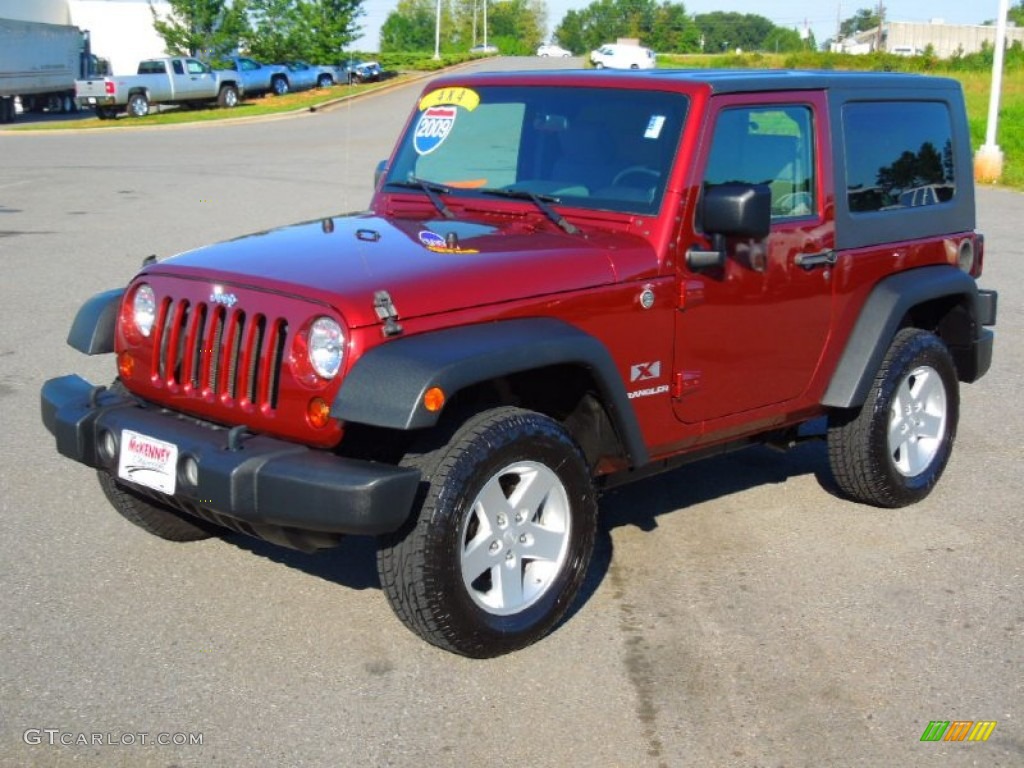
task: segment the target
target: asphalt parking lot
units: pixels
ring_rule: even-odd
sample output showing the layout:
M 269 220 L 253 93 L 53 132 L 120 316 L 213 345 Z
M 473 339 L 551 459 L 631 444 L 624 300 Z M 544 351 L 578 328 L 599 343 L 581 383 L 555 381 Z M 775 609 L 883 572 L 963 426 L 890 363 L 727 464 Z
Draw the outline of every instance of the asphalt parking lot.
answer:
M 784 455 L 760 448 L 688 467 L 614 492 L 603 498 L 600 543 L 583 598 L 557 632 L 531 648 L 496 660 L 470 661 L 427 646 L 395 620 L 379 588 L 371 540 L 353 538 L 327 554 L 303 555 L 235 535 L 188 545 L 165 543 L 132 527 L 109 508 L 90 472 L 59 457 L 39 418 L 38 395 L 43 379 L 73 371 L 101 383 L 114 375 L 110 358 L 83 358 L 64 344 L 69 324 L 81 302 L 96 292 L 124 284 L 149 253 L 162 257 L 215 240 L 366 206 L 375 165 L 391 148 L 419 91 L 418 83 L 315 114 L 248 122 L 168 128 L 45 133 L 0 132 L 0 412 L 0 766 L 584 766 L 629 768 L 674 766 L 1024 766 L 1024 525 L 1021 514 L 1024 413 L 1024 247 L 1018 233 L 1024 195 L 999 189 L 979 189 L 979 228 L 987 235 L 984 285 L 1000 292 L 995 361 L 989 376 L 964 389 L 958 445 L 940 486 L 923 504 L 895 512 L 850 505 L 832 495 L 823 445 L 809 444 Z M 986 743 L 921 743 L 922 732 L 932 720 L 992 720 L 998 724 Z M 505 59 L 498 66 L 567 66 L 571 62 Z

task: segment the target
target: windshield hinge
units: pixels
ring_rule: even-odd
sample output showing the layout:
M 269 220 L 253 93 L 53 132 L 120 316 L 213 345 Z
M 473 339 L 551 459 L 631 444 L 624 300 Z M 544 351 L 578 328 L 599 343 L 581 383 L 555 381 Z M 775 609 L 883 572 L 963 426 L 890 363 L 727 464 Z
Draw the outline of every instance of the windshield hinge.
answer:
M 385 337 L 395 336 L 401 334 L 403 330 L 401 326 L 397 321 L 399 316 L 389 293 L 385 290 L 375 291 L 374 298 L 374 309 L 378 317 L 383 323 L 382 332 Z

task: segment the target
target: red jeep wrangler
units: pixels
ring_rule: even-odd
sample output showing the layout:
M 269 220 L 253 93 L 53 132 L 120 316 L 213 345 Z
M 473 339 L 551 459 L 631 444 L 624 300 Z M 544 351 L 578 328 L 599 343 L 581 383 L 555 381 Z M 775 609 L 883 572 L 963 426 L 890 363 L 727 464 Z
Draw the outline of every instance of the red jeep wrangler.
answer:
M 108 389 L 69 375 L 51 380 L 42 389 L 42 417 L 63 455 L 97 469 L 101 485 L 117 512 L 157 536 L 181 542 L 235 530 L 306 551 L 330 546 L 346 534 L 378 535 L 380 584 L 401 621 L 428 641 L 457 653 L 484 658 L 521 648 L 550 631 L 577 595 L 594 546 L 598 492 L 612 485 L 751 444 L 793 442 L 802 424 L 826 415 L 828 453 L 839 489 L 853 501 L 892 508 L 928 495 L 949 459 L 959 416 L 958 386 L 985 375 L 991 361 L 997 294 L 977 288 L 984 239 L 975 231 L 971 149 L 960 87 L 951 80 L 906 75 L 791 72 L 581 72 L 456 75 L 429 84 L 380 176 L 369 212 L 301 224 L 147 263 L 129 285 L 88 300 L 75 319 L 68 342 L 86 354 L 115 353 L 117 381 Z

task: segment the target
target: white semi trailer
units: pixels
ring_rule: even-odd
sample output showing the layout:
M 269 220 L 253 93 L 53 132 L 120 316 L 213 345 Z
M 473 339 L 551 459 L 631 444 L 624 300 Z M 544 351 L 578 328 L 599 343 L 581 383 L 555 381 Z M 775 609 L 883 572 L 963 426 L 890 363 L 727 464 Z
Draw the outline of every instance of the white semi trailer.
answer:
M 20 99 L 23 111 L 41 111 L 62 112 L 75 110 L 75 80 L 105 73 L 104 62 L 91 55 L 89 34 L 74 26 L 4 18 L 0 18 L 0 123 L 14 122 L 15 114 L 15 97 Z

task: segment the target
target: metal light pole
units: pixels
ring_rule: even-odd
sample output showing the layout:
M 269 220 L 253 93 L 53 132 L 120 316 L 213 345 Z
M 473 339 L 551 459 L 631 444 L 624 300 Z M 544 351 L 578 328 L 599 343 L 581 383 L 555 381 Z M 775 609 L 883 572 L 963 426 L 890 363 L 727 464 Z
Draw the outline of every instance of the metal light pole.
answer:
M 999 104 L 1000 100 L 1009 0 L 1000 0 L 995 42 L 992 79 L 985 142 L 976 153 L 974 171 L 975 179 L 980 182 L 995 182 L 1001 177 L 1003 166 L 1003 154 L 996 142 Z
M 435 43 L 434 60 L 440 60 L 440 39 L 441 17 L 441 0 L 437 0 L 436 7 L 435 38 Z
M 483 0 L 483 42 L 485 52 L 488 44 L 487 39 L 488 32 L 487 15 L 488 0 Z

